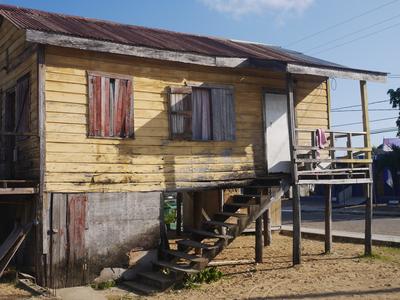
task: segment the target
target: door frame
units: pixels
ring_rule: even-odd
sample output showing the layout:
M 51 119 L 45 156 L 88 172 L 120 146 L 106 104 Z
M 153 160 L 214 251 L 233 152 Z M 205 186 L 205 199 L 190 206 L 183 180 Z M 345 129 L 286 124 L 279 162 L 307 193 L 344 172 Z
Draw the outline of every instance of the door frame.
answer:
M 272 94 L 285 95 L 287 98 L 287 89 L 273 88 L 264 87 L 262 90 L 261 100 L 262 104 L 262 118 L 263 138 L 264 159 L 265 169 L 265 173 L 269 175 L 268 159 L 268 155 L 267 136 L 266 111 L 266 107 L 265 94 L 270 93 L 268 94 Z M 289 109 L 288 106 L 287 109 Z M 287 106 L 287 101 L 286 104 Z

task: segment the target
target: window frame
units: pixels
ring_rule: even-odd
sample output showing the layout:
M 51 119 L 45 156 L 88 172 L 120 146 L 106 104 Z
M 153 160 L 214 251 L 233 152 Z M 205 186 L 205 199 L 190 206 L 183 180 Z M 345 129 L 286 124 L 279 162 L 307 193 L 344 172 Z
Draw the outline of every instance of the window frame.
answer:
M 236 142 L 237 138 L 236 118 L 236 104 L 235 89 L 234 85 L 222 84 L 216 84 L 200 82 L 195 82 L 185 81 L 183 86 L 169 86 L 168 91 L 168 103 L 169 135 L 169 139 L 173 141 L 201 142 L 215 143 L 224 142 Z M 213 139 L 204 140 L 202 139 L 193 139 L 193 131 L 191 139 L 178 138 L 174 138 L 174 135 L 172 131 L 172 126 L 171 97 L 172 91 L 179 91 L 180 89 L 185 90 L 190 88 L 192 90 L 191 94 L 193 98 L 193 89 L 207 89 L 210 94 L 210 117 L 211 127 L 210 129 Z M 235 123 L 234 135 L 234 139 L 216 140 L 214 139 L 213 132 L 212 104 L 212 98 L 211 94 L 213 89 L 223 89 L 230 90 L 232 94 L 233 113 L 235 117 L 234 123 Z M 192 115 L 192 123 L 193 121 L 193 113 Z M 193 105 L 192 107 L 192 114 L 193 112 Z
M 87 124 L 86 137 L 90 139 L 98 139 L 121 140 L 133 140 L 137 137 L 135 137 L 134 106 L 134 75 L 129 75 L 109 72 L 95 71 L 88 70 L 86 75 L 87 83 L 88 104 Z M 131 109 L 130 108 L 129 117 L 132 123 L 132 134 L 126 137 L 114 136 L 106 136 L 90 135 L 91 102 L 90 97 L 91 97 L 90 76 L 94 76 L 105 77 L 112 79 L 126 80 L 130 81 L 132 85 L 131 96 L 129 100 Z

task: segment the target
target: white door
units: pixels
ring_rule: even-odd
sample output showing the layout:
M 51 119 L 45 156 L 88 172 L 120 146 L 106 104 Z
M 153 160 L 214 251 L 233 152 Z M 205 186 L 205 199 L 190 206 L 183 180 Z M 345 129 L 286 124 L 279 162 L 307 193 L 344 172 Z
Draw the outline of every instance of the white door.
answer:
M 290 153 L 289 132 L 287 110 L 287 95 L 281 94 L 265 93 L 264 98 L 264 120 L 266 160 L 267 160 L 268 173 L 290 173 Z

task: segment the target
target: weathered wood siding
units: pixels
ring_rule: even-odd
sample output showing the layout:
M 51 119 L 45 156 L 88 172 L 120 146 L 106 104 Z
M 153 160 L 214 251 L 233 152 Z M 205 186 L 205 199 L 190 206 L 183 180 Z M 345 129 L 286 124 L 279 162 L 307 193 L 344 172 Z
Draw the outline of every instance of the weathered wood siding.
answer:
M 107 191 L 145 191 L 202 186 L 207 186 L 209 181 L 226 181 L 254 177 L 256 173 L 264 173 L 262 108 L 262 88 L 275 88 L 284 89 L 286 85 L 284 74 L 255 71 L 222 70 L 137 59 L 127 57 L 49 47 L 46 51 L 46 187 L 48 191 L 66 192 Z M 214 84 L 232 85 L 234 89 L 236 120 L 236 140 L 220 142 L 214 141 L 201 142 L 185 141 L 173 141 L 169 139 L 167 96 L 166 91 L 169 86 L 183 86 L 185 81 Z M 99 139 L 87 137 L 88 115 L 88 100 L 87 71 L 97 71 L 129 75 L 133 77 L 135 139 Z M 306 109 L 318 103 L 319 119 L 327 119 L 327 112 L 323 110 L 323 99 L 313 94 L 297 105 L 301 114 L 298 119 L 300 125 L 307 120 Z M 300 80 L 298 85 L 301 92 L 320 93 L 324 90 L 315 86 L 315 76 L 311 84 L 305 79 Z
M 296 83 L 295 93 L 296 103 L 295 102 L 296 109 L 296 127 L 301 128 L 310 128 L 314 129 L 319 128 L 328 129 L 329 125 L 328 104 L 329 106 L 327 83 L 326 79 L 314 76 L 296 76 Z M 310 134 L 299 134 L 299 145 L 311 145 Z
M 6 20 L 3 20 L 0 29 L 0 83 L 1 99 L 2 105 L 7 91 L 15 87 L 17 80 L 26 74 L 30 74 L 30 131 L 38 133 L 37 77 L 37 58 L 35 45 L 28 44 L 25 40 L 25 31 L 19 30 Z M 15 177 L 21 179 L 37 179 L 39 176 L 39 141 L 38 137 L 29 137 L 29 138 L 17 141 L 16 146 L 18 153 L 18 160 L 15 165 Z M 0 162 L 0 168 L 5 166 L 4 162 Z M 2 117 L 2 121 L 4 117 L 4 111 L 2 108 Z

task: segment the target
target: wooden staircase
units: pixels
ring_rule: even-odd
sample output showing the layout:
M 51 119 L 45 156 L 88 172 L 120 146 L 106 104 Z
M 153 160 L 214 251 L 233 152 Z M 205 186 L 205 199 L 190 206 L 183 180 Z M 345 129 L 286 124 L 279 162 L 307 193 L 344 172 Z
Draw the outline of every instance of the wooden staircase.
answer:
M 272 203 L 280 199 L 289 188 L 288 179 L 281 177 L 267 177 L 257 179 L 250 185 L 243 189 L 244 193 L 239 195 L 235 195 L 231 198 L 231 202 L 224 204 L 223 211 L 215 214 L 211 220 L 203 221 L 201 225 L 201 229 L 193 229 L 187 230 L 190 238 L 179 240 L 176 242 L 177 246 L 177 250 L 165 249 L 160 249 L 159 261 L 153 261 L 153 271 L 138 273 L 135 281 L 127 281 L 123 282 L 124 285 L 138 293 L 147 295 L 165 291 L 184 279 L 185 274 L 195 274 L 206 268 L 209 262 L 228 246 L 238 236 L 251 224 L 270 207 Z

